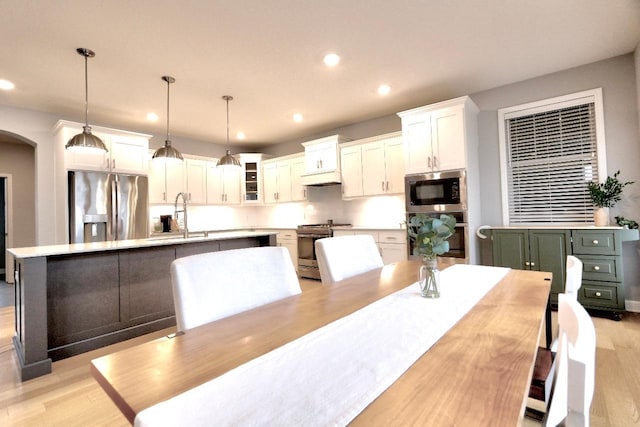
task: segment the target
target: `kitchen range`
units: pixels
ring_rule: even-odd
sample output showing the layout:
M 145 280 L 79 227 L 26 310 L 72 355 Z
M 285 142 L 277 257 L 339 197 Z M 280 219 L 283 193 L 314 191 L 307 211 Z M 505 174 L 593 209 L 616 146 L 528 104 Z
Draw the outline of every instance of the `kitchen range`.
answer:
M 301 278 L 307 278 L 320 280 L 320 274 L 317 261 L 315 249 L 315 241 L 319 239 L 333 236 L 333 227 L 339 226 L 342 227 L 348 227 L 352 224 L 335 224 L 330 219 L 327 223 L 319 224 L 311 224 L 299 225 L 297 229 L 298 253 L 298 273 Z

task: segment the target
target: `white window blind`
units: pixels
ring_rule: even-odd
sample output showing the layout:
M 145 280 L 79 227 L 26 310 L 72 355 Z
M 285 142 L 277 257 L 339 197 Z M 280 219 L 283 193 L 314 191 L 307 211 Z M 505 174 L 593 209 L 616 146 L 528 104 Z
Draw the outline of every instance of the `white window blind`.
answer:
M 507 151 L 507 183 L 509 224 L 520 224 L 591 223 L 593 219 L 593 206 L 590 201 L 587 186 L 588 181 L 598 181 L 598 151 L 595 112 L 595 103 L 582 101 L 578 103 L 551 104 L 546 108 L 535 107 L 535 112 L 528 114 L 526 110 L 505 116 L 505 127 Z

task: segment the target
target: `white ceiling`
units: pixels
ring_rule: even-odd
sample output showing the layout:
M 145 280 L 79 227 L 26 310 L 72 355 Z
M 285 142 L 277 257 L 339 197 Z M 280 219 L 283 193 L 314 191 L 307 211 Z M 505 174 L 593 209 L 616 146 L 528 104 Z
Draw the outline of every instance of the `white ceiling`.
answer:
M 163 135 L 166 129 L 166 84 L 160 77 L 169 74 L 177 79 L 171 87 L 171 135 L 224 144 L 226 133 L 225 103 L 220 96 L 230 94 L 236 99 L 230 103 L 232 143 L 241 145 L 283 142 L 414 107 L 491 88 L 631 52 L 640 42 L 640 0 L 186 0 L 0 0 L 0 79 L 9 79 L 17 85 L 13 91 L 0 93 L 0 104 L 50 112 L 71 120 L 84 121 L 84 59 L 74 51 L 78 46 L 93 49 L 97 56 L 89 61 L 89 123 Z M 343 58 L 339 67 L 330 70 L 321 63 L 324 53 L 335 51 Z M 384 98 L 376 94 L 376 87 L 383 82 L 392 86 L 392 92 Z M 304 123 L 294 123 L 290 117 L 297 111 L 305 115 Z M 234 135 L 239 130 L 246 132 L 247 140 L 238 144 Z M 145 117 L 152 110 L 161 120 L 151 124 Z

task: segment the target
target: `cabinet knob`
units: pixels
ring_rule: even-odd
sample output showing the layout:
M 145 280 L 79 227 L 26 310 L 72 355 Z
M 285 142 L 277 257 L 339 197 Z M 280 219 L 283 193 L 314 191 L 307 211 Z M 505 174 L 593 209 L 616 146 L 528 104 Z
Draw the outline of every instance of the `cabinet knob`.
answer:
M 527 266 L 530 266 L 530 262 L 525 262 L 526 267 Z
M 594 239 L 593 242 L 594 245 L 596 245 L 600 242 L 598 240 Z
M 535 264 L 534 262 L 531 262 L 531 265 L 532 267 L 536 265 Z
M 600 270 L 600 266 L 597 265 L 593 267 L 593 270 L 598 271 Z
M 601 296 L 601 292 L 597 291 L 596 293 L 595 291 L 595 296 L 600 297 Z

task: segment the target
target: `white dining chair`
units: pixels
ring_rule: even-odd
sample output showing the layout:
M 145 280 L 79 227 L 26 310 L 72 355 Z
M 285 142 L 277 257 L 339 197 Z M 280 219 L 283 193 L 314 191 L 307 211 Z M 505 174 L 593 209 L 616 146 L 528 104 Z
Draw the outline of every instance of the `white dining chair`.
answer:
M 248 248 L 206 253 L 176 259 L 171 265 L 171 276 L 178 332 L 184 331 L 209 322 L 260 306 L 302 292 L 290 255 L 285 247 L 254 247 Z
M 577 299 L 579 290 L 582 284 L 582 280 L 583 264 L 580 259 L 574 256 L 568 255 L 566 262 L 566 270 L 565 293 L 567 296 L 571 296 L 572 298 Z
M 354 235 L 352 236 L 344 236 L 325 238 L 316 240 L 315 245 L 316 255 L 322 283 L 325 284 L 330 284 L 383 266 L 384 264 L 375 241 L 371 235 Z
M 578 301 L 567 295 L 559 294 L 558 320 L 560 327 L 560 333 L 558 351 L 555 361 L 556 366 L 550 404 L 546 415 L 545 426 L 556 426 L 563 422 L 567 426 L 575 426 L 584 427 L 589 426 L 590 408 L 594 392 L 595 382 L 595 363 L 596 337 L 594 324 L 587 312 Z

